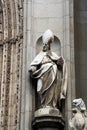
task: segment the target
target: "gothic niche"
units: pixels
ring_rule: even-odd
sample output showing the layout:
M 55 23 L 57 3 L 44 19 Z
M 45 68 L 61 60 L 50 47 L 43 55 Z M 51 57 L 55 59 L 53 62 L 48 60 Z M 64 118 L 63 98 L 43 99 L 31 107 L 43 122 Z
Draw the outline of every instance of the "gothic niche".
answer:
M 52 44 L 51 43 L 51 48 L 52 52 L 55 52 L 59 57 L 61 54 L 61 44 L 59 39 L 55 36 L 54 35 L 54 40 Z M 43 47 L 42 35 L 41 37 L 39 37 L 36 43 L 36 55 L 39 54 L 40 50 L 41 51 Z M 36 87 L 35 88 L 35 110 L 39 109 L 38 108 L 39 105 L 40 107 L 40 101 L 39 97 L 37 93 L 37 89 L 36 91 L 37 87 L 36 81 L 37 82 L 34 78 L 34 83 Z
M 62 128 L 63 130 L 64 124 L 63 115 L 62 110 L 64 106 L 62 104 L 62 100 L 65 100 L 66 96 L 67 86 L 67 75 L 66 64 L 64 58 L 59 54 L 61 54 L 60 49 L 60 43 L 58 39 L 54 35 L 52 31 L 51 30 L 47 30 L 43 35 L 43 36 L 38 39 L 36 48 L 39 53 L 35 58 L 30 65 L 29 70 L 31 78 L 32 76 L 33 82 L 32 86 L 35 88 L 36 96 L 35 94 L 36 110 L 34 116 L 35 118 L 33 122 L 33 126 L 38 129 L 40 127 L 48 127 L 48 123 L 50 118 L 54 118 L 56 117 L 56 122 L 52 119 L 50 121 L 49 126 L 50 128 L 54 128 L 54 124 L 56 125 L 57 129 Z M 42 124 L 42 126 L 40 126 L 41 124 L 41 120 L 43 120 L 42 123 L 45 119 L 46 123 L 45 126 L 43 126 L 43 123 Z M 52 121 L 53 125 L 51 127 L 50 124 Z M 37 119 L 38 121 L 40 124 L 37 125 Z M 60 123 L 59 119 L 60 117 L 60 119 L 62 123 Z M 34 79 L 35 80 L 37 81 L 34 82 Z M 42 43 L 42 48 L 41 46 Z M 58 47 L 58 51 L 57 49 Z M 59 122 L 59 126 L 58 124 Z M 40 117 L 42 118 L 39 118 Z M 44 117 L 44 120 L 43 119 Z
M 57 37 L 57 36 L 54 35 L 54 40 L 52 44 L 51 45 L 51 50 L 56 53 L 56 54 L 60 56 L 61 54 L 61 45 L 60 41 Z M 42 49 L 43 46 L 42 42 L 43 44 L 42 40 L 42 36 L 40 37 L 39 37 L 36 43 L 36 54 L 38 54 Z

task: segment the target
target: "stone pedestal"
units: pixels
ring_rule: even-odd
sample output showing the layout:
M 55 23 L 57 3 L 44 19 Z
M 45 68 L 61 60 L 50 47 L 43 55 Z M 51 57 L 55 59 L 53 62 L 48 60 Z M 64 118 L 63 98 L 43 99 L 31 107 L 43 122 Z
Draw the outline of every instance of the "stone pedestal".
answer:
M 63 130 L 65 125 L 64 119 L 62 117 L 58 110 L 59 109 L 49 108 L 41 108 L 43 109 L 39 109 L 39 110 L 35 112 L 35 116 L 33 122 L 32 120 L 32 124 L 33 130 Z

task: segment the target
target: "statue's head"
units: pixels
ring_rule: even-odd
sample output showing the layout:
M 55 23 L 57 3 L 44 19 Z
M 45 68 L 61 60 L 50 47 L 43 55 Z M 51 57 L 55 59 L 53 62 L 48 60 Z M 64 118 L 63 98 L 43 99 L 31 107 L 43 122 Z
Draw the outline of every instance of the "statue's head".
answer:
M 73 108 L 75 107 L 81 111 L 83 110 L 84 112 L 86 109 L 86 107 L 84 101 L 83 102 L 82 98 L 77 98 L 79 99 L 74 99 L 72 104 Z
M 49 50 L 50 50 L 50 45 L 54 40 L 54 35 L 52 31 L 48 29 L 49 30 L 46 30 L 42 37 L 43 45 L 43 49 L 44 51 Z

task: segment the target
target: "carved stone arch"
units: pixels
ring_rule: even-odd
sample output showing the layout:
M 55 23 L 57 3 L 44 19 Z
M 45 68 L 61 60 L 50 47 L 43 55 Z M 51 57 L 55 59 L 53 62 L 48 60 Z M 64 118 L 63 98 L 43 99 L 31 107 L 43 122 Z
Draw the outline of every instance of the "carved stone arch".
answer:
M 19 0 L 18 2 L 15 0 L 3 0 L 1 1 L 2 5 L 3 17 L 3 32 L 4 36 L 3 39 L 5 40 L 9 39 L 8 40 L 12 38 L 16 38 L 18 36 L 22 34 L 23 28 L 23 0 Z
M 54 36 L 54 40 L 52 44 L 51 45 L 51 50 L 57 54 L 57 55 L 61 55 L 61 44 L 59 38 L 56 36 Z M 38 54 L 42 49 L 43 45 L 42 41 L 42 37 L 43 36 L 39 37 L 36 43 L 36 54 Z
M 1 94 L 0 113 L 0 130 L 4 129 L 7 130 L 13 130 L 15 127 L 15 130 L 20 129 L 20 123 L 21 115 L 20 117 L 21 105 L 22 87 L 22 57 L 23 33 L 23 0 L 17 0 L 19 1 L 13 0 L 0 0 L 1 3 L 0 4 L 1 5 L 0 10 L 0 24 L 2 23 L 2 31 L 0 28 L 0 32 L 2 35 L 0 34 L 0 72 L 1 90 Z
M 1 58 L 2 54 L 2 42 L 3 28 L 3 12 L 2 5 L 2 1 L 0 0 L 0 106 L 1 104 L 1 81 L 2 71 L 1 73 L 2 67 L 2 56 Z

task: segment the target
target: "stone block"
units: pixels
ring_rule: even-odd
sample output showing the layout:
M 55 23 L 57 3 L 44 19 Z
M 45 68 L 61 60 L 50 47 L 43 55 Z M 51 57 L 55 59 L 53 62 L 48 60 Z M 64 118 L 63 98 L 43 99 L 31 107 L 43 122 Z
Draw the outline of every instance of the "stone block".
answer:
M 50 17 L 55 18 L 53 17 L 58 18 L 63 17 L 63 8 L 62 3 L 58 3 L 60 4 L 48 4 L 47 13 L 48 13 L 48 17 Z
M 25 107 L 25 111 L 32 111 L 32 91 L 31 87 L 33 87 L 29 85 L 29 80 L 27 80 L 26 83 L 26 94 L 25 92 L 26 96 L 25 98 L 26 100 Z
M 25 24 L 24 27 L 26 26 L 27 27 L 27 30 L 31 30 L 32 28 L 32 24 L 31 20 L 32 22 L 32 17 L 30 16 L 26 18 L 27 20 L 26 21 L 26 25 Z
M 48 1 L 40 0 L 35 0 L 35 3 L 48 3 L 46 4 L 51 3 L 59 3 L 63 1 L 61 0 L 46 0 Z
M 20 124 L 20 129 L 23 130 L 24 130 L 25 122 L 25 114 L 26 113 L 22 112 L 19 114 L 21 115 Z
M 43 32 L 48 29 L 48 18 L 34 18 L 33 26 L 33 30 L 35 33 L 39 32 L 37 33 L 42 32 Z
M 27 5 L 28 4 L 24 3 L 24 18 L 26 18 L 26 17 Z
M 70 54 L 70 47 L 71 46 L 68 45 L 64 46 L 64 56 L 67 61 L 70 61 L 70 57 L 71 59 Z
M 31 33 L 33 33 L 29 30 L 27 30 L 26 35 L 26 39 L 27 47 L 30 46 L 32 46 L 32 43 L 31 38 L 32 40 Z
M 21 97 L 21 113 L 24 113 L 25 111 L 25 92 L 23 90 L 22 94 L 23 93 Z
M 65 13 L 64 11 L 65 16 L 69 16 L 69 12 L 70 14 L 69 9 L 70 4 L 69 6 L 70 1 L 68 0 L 64 1 L 65 3 Z
M 29 68 L 30 62 L 30 60 L 31 62 L 35 55 L 35 48 L 30 46 L 31 47 L 27 47 L 27 58 L 26 56 L 27 60 L 27 66 L 28 68 L 27 69 Z M 28 70 L 27 70 L 27 71 L 28 71 Z
M 71 58 L 70 59 L 72 63 L 76 62 L 73 60 L 75 60 L 74 57 L 75 59 L 74 55 L 75 57 L 74 48 L 72 47 L 70 48 Z
M 39 17 L 43 18 L 44 17 L 46 18 L 49 17 L 47 18 L 52 17 L 62 17 L 63 15 L 63 7 L 61 3 L 57 4 L 45 4 L 47 3 L 41 4 L 42 3 L 38 4 L 34 3 L 33 7 L 34 5 L 33 10 L 34 10 L 33 14 L 34 12 L 33 16 L 35 17 Z
M 75 64 L 71 62 L 71 78 L 74 79 L 75 77 Z
M 44 4 L 40 3 L 41 4 L 34 3 L 33 6 L 33 16 L 36 17 L 48 17 L 46 16 L 47 12 L 47 4 L 45 2 Z
M 64 47 L 66 45 L 70 45 L 70 36 L 69 29 L 65 29 L 64 34 L 65 34 L 64 39 Z
M 31 130 L 32 126 L 31 127 L 32 117 L 32 112 L 25 112 L 25 122 L 24 126 L 25 124 L 24 128 L 25 126 L 24 130 Z
M 75 78 L 76 77 L 72 78 L 71 82 L 72 86 L 72 99 L 75 99 L 76 90 L 75 87 Z M 75 72 L 75 71 L 74 70 L 74 72 Z
M 61 31 L 62 29 L 63 31 L 63 18 L 49 18 L 48 21 L 48 28 L 49 28 L 55 33 L 56 32 L 57 33 Z
M 70 65 L 71 67 L 70 61 L 68 61 L 66 60 L 67 67 L 68 71 L 68 78 L 72 77 L 71 76 L 71 69 Z

